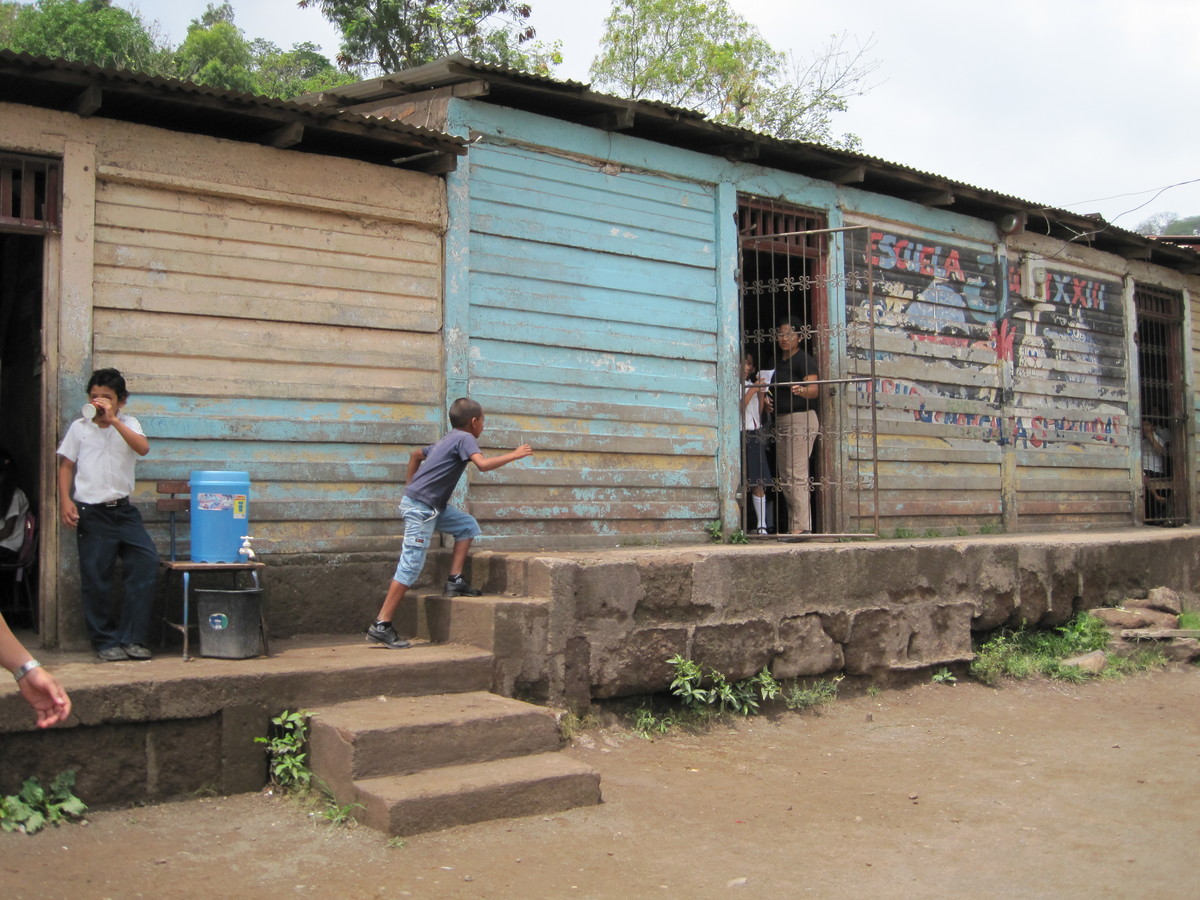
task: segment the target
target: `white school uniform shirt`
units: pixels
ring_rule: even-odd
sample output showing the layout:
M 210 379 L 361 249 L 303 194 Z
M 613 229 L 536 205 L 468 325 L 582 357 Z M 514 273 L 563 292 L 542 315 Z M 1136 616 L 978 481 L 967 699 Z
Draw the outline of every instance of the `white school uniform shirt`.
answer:
M 102 428 L 90 420 L 80 418 L 72 422 L 56 453 L 75 463 L 74 500 L 87 504 L 104 503 L 127 497 L 133 492 L 135 481 L 134 469 L 137 456 L 115 427 Z M 137 419 L 118 412 L 117 418 L 136 433 L 145 435 Z

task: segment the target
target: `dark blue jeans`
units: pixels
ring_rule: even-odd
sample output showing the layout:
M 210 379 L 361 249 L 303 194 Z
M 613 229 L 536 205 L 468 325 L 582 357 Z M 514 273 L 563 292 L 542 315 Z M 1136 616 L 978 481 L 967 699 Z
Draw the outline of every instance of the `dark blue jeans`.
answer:
M 114 506 L 77 504 L 79 511 L 77 537 L 82 599 L 86 623 L 94 649 L 98 651 L 125 644 L 146 644 L 152 615 L 159 563 L 158 551 L 147 533 L 138 510 L 129 502 Z M 111 594 L 114 565 L 118 557 L 123 564 L 124 599 L 118 616 Z

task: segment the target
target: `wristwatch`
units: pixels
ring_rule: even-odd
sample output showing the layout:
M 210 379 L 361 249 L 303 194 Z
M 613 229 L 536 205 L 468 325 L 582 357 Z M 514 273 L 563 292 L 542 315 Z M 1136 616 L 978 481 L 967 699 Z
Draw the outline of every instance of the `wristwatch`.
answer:
M 36 668 L 41 667 L 41 663 L 35 659 L 31 659 L 12 672 L 14 679 L 18 682 L 31 671 Z

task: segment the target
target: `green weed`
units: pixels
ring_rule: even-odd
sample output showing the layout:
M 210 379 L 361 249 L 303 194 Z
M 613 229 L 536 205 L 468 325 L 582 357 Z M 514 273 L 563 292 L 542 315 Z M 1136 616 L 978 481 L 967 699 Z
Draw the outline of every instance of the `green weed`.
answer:
M 980 527 L 978 533 L 981 535 L 1000 534 L 1004 533 L 1004 528 L 1002 524 L 998 523 L 986 523 Z
M 1200 612 L 1183 612 L 1179 617 L 1178 627 L 1181 629 L 1194 630 L 1200 630 Z
M 947 667 L 942 667 L 932 675 L 931 679 L 933 683 L 944 684 L 953 684 L 958 680 Z
M 319 814 L 327 820 L 329 827 L 337 827 L 355 823 L 353 809 L 366 809 L 361 803 L 353 803 L 340 807 L 331 802 Z
M 716 543 L 724 543 L 724 530 L 720 520 L 715 520 L 707 524 L 705 529 L 711 542 Z
M 310 788 L 312 773 L 307 765 L 305 747 L 307 739 L 309 713 L 305 711 L 290 712 L 286 711 L 270 720 L 272 727 L 267 737 L 256 737 L 254 742 L 266 745 L 269 763 L 269 772 L 272 783 L 284 791 Z
M 731 544 L 748 544 L 749 542 L 747 537 L 743 530 L 739 528 L 730 534 L 728 541 Z
M 75 770 L 65 770 L 54 778 L 48 787 L 43 787 L 36 777 L 26 778 L 19 793 L 0 798 L 0 827 L 6 832 L 18 832 L 31 835 L 48 826 L 57 827 L 65 821 L 83 818 L 87 810 L 86 804 L 74 794 Z
M 676 724 L 676 720 L 671 714 L 657 715 L 649 705 L 644 705 L 635 710 L 631 726 L 633 730 L 643 738 L 649 739 L 656 735 L 662 735 L 668 733 Z
M 897 527 L 894 532 L 894 539 L 911 539 L 916 537 L 916 533 L 914 530 L 903 527 Z

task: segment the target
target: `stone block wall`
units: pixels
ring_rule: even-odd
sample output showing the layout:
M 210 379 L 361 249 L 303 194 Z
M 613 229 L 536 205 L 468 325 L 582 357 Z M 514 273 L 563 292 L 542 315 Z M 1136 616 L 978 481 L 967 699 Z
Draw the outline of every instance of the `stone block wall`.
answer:
M 505 671 L 521 673 L 511 687 L 552 703 L 580 709 L 590 701 L 666 690 L 673 670 L 665 661 L 677 653 L 739 680 L 766 668 L 778 679 L 845 673 L 873 677 L 971 660 L 973 633 L 1022 624 L 1047 627 L 1063 624 L 1078 611 L 1110 603 L 1157 586 L 1169 586 L 1191 598 L 1200 568 L 1200 532 L 1144 530 L 1099 534 L 827 543 L 639 549 L 565 555 L 480 553 L 473 562 L 474 579 L 492 589 L 549 599 L 528 628 L 509 622 L 514 641 L 497 640 L 494 649 Z M 528 637 L 546 641 L 541 661 Z

